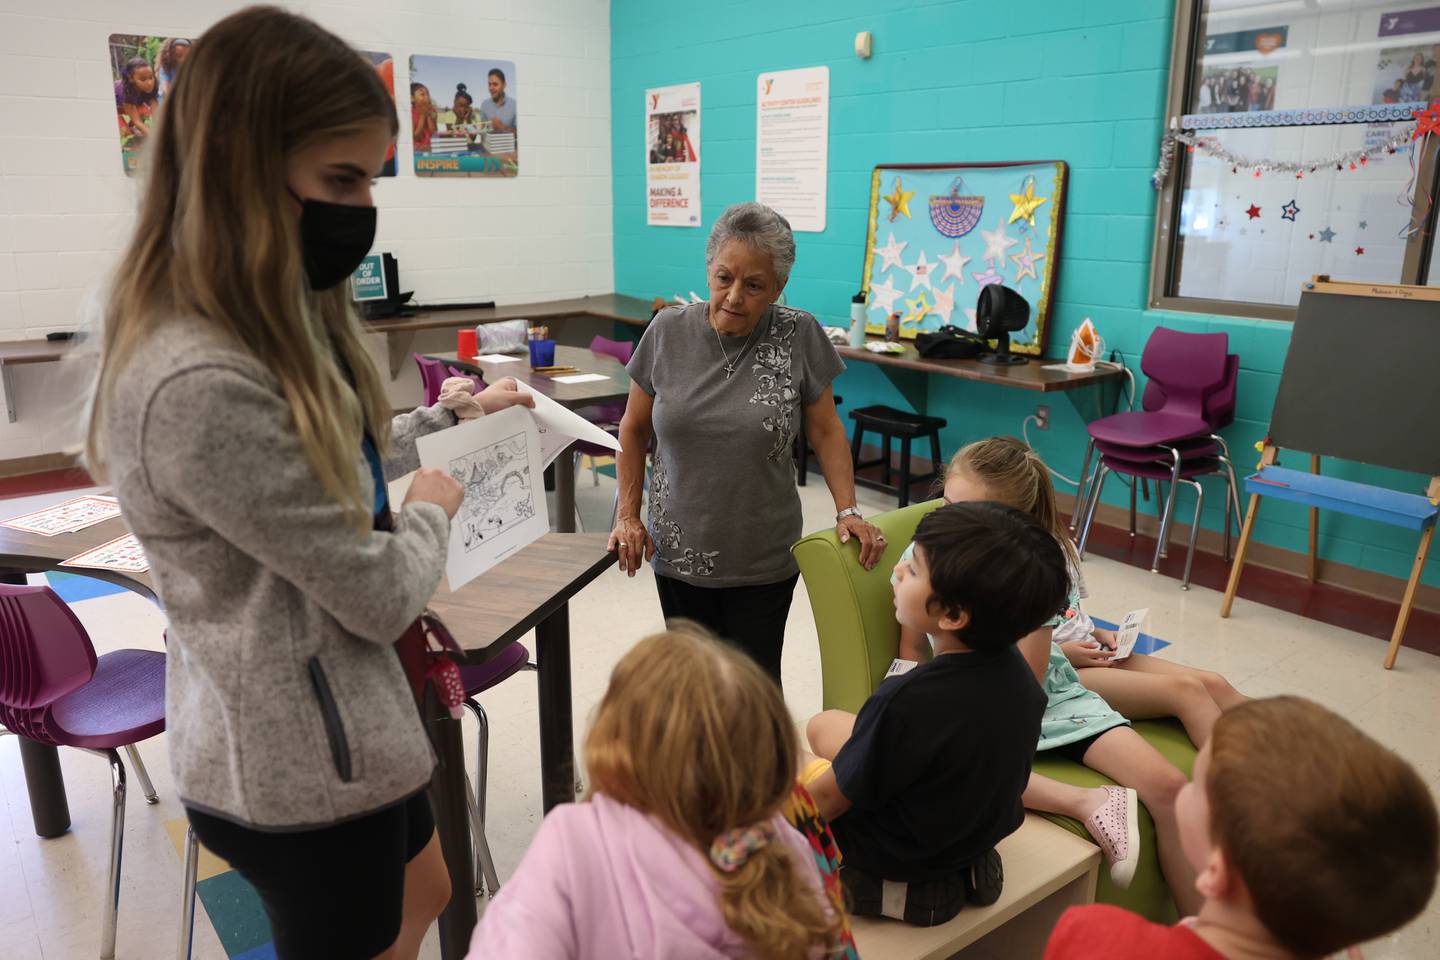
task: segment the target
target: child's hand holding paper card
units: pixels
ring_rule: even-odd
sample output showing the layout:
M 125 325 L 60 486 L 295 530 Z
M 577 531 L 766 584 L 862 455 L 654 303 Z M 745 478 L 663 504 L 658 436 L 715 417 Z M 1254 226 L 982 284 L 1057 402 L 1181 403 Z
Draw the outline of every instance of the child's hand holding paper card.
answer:
M 1116 641 L 1116 649 L 1110 659 L 1114 661 L 1128 658 L 1132 653 L 1148 617 L 1148 608 L 1144 608 L 1127 613 L 1115 631 Z

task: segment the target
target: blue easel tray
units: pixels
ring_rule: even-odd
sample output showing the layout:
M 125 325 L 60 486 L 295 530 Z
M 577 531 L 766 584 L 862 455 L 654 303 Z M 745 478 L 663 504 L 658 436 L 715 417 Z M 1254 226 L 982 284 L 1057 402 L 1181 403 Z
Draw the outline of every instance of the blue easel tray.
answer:
M 1410 494 L 1362 483 L 1269 465 L 1246 478 L 1246 488 L 1249 493 L 1361 517 L 1409 529 L 1421 530 L 1434 524 L 1440 509 L 1423 495 Z

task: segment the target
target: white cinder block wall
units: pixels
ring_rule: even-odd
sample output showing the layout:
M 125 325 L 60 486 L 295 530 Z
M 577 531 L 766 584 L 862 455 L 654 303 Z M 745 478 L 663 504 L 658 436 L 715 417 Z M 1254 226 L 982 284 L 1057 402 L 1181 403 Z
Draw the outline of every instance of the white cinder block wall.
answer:
M 494 300 L 503 303 L 564 298 L 613 290 L 610 118 L 609 0 L 292 0 L 281 5 L 311 17 L 361 48 L 394 54 L 401 124 L 397 177 L 380 179 L 376 192 L 380 213 L 376 250 L 388 250 L 400 258 L 402 286 L 423 302 Z M 247 4 L 230 0 L 0 0 L 0 339 L 29 339 L 79 327 L 87 299 L 102 287 L 124 241 L 136 195 L 136 183 L 122 173 L 106 40 L 112 32 L 196 37 L 219 18 Z M 518 178 L 415 178 L 409 139 L 409 56 L 414 53 L 508 59 L 517 63 L 512 87 L 519 111 L 521 172 Z M 60 451 L 76 440 L 73 398 L 83 391 L 83 377 L 64 363 L 11 368 L 19 419 L 12 425 L 0 414 L 0 461 Z

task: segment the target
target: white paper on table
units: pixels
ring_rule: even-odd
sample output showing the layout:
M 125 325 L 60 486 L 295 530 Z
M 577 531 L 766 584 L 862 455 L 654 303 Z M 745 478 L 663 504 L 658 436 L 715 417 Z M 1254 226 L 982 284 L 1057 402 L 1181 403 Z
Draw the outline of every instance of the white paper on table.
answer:
M 539 430 L 543 466 L 548 467 L 575 439 L 608 447 L 618 452 L 621 448 L 618 438 L 586 420 L 553 399 L 534 390 L 523 382 L 517 382 L 519 388 L 532 396 L 535 401 L 534 416 L 536 425 Z
M 149 569 L 148 561 L 138 540 L 133 533 L 129 533 L 61 562 L 60 566 L 112 570 L 133 573 L 143 573 Z
M 484 354 L 476 357 L 476 362 L 493 363 L 499 363 L 520 362 L 520 358 L 518 357 L 501 354 Z
M 540 441 L 535 419 L 527 408 L 513 407 L 419 438 L 415 443 L 422 466 L 446 471 L 466 488 L 461 507 L 452 521 L 446 569 L 449 588 L 454 591 L 549 532 L 549 522 L 543 487 Z
M 1121 660 L 1129 657 L 1132 653 L 1148 617 L 1148 608 L 1142 608 L 1126 614 L 1116 630 L 1116 638 L 1117 644 L 1115 652 L 1109 659 L 1113 660 Z
M 53 536 L 77 531 L 122 515 L 117 499 L 113 497 L 89 495 L 70 499 L 42 510 L 4 520 L 0 525 L 44 536 Z
M 606 380 L 610 379 L 610 376 L 594 373 L 585 373 L 581 374 L 558 376 L 551 378 L 555 382 L 569 384 L 574 384 Z

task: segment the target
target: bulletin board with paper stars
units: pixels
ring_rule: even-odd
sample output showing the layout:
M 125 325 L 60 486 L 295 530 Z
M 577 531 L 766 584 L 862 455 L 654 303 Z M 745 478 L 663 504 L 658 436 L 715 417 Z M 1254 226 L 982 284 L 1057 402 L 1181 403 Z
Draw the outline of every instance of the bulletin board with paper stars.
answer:
M 1029 325 L 1012 336 L 1012 351 L 1039 356 L 1044 351 L 1056 273 L 1068 167 L 1062 160 L 1012 163 L 935 165 L 880 165 L 873 170 L 862 290 L 867 296 L 867 331 L 883 334 L 890 313 L 901 313 L 901 335 L 908 338 L 949 325 L 975 331 L 975 306 L 982 286 L 999 282 L 1019 292 L 1032 305 Z

